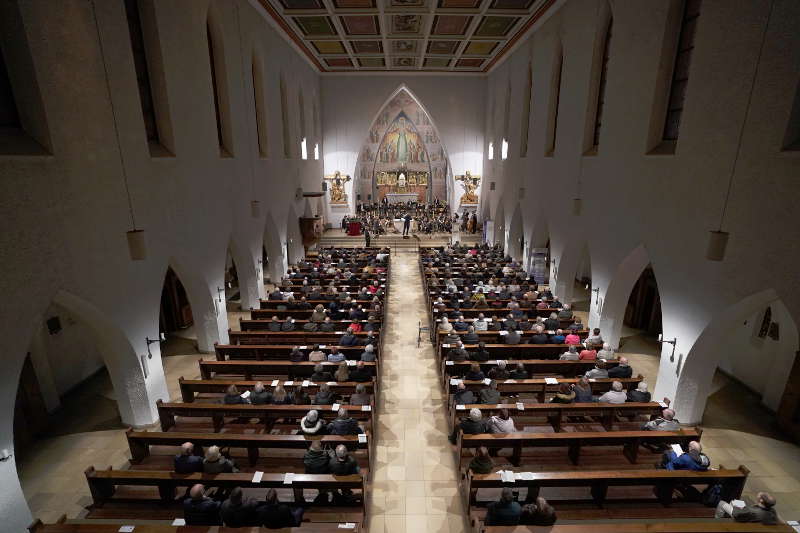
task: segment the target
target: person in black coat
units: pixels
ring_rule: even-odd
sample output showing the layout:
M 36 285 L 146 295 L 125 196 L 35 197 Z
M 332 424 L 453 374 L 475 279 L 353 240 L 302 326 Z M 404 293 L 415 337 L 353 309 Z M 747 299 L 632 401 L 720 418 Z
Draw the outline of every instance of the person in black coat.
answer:
M 327 425 L 327 433 L 331 435 L 355 435 L 364 433 L 363 429 L 359 426 L 357 421 L 353 418 L 349 417 L 346 409 L 340 408 L 336 419 Z
M 291 508 L 287 505 L 279 502 L 276 490 L 272 488 L 266 493 L 265 503 L 258 508 L 258 519 L 261 525 L 270 529 L 277 529 L 300 526 L 304 510 L 302 507 Z
M 227 500 L 222 502 L 219 513 L 222 520 L 225 526 L 233 528 L 246 527 L 254 527 L 260 525 L 257 510 L 257 503 L 253 499 L 243 497 L 243 493 L 241 487 L 235 487 L 231 492 Z
M 470 410 L 468 418 L 463 419 L 454 430 L 450 437 L 450 442 L 455 443 L 456 441 L 459 429 L 465 434 L 480 434 L 489 432 L 487 421 L 482 418 L 482 414 L 480 410 L 476 408 Z
M 186 442 L 181 445 L 181 453 L 174 457 L 174 469 L 176 473 L 185 474 L 203 471 L 203 457 L 194 455 L 194 445 L 190 442 Z
M 625 357 L 620 357 L 618 366 L 610 368 L 608 371 L 609 378 L 632 378 L 632 368 L 629 366 L 628 361 Z
M 219 525 L 220 521 L 219 512 L 221 503 L 205 496 L 205 487 L 201 484 L 195 484 L 190 490 L 189 497 L 184 499 L 183 504 L 184 518 L 187 525 Z
M 457 387 L 457 391 L 454 395 L 454 401 L 455 405 L 464 405 L 473 404 L 476 402 L 476 398 L 473 392 L 466 388 L 463 382 L 459 382 Z
M 372 373 L 369 368 L 365 365 L 363 361 L 359 361 L 356 365 L 349 373 L 349 380 L 355 382 L 366 382 L 371 381 L 372 377 Z

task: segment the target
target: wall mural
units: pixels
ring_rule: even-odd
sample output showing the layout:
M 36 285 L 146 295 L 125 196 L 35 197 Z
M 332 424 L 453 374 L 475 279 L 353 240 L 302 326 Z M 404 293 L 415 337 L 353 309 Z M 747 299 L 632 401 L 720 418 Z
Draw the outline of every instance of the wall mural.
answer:
M 381 111 L 368 133 L 360 154 L 355 172 L 356 182 L 355 186 L 356 194 L 361 196 L 361 202 L 380 201 L 388 194 L 390 199 L 410 199 L 414 194 L 419 202 L 429 202 L 437 198 L 442 201 L 447 201 L 448 162 L 445 150 L 428 115 L 407 91 L 401 89 Z

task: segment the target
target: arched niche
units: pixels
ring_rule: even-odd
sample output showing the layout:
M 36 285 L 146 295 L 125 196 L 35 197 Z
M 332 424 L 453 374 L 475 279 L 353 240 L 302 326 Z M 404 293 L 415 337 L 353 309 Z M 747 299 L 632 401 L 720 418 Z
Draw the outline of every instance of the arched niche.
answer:
M 226 287 L 226 291 L 230 290 L 232 292 L 227 296 L 236 297 L 235 291 L 239 293 L 239 300 L 241 309 L 248 309 L 252 307 L 258 307 L 259 293 L 258 285 L 259 281 L 254 258 L 248 249 L 242 245 L 232 236 L 229 242 L 227 252 L 225 277 Z M 229 280 L 232 285 L 234 280 L 237 285 L 236 290 L 228 285 Z M 231 278 L 235 272 L 236 280 Z M 230 270 L 229 264 L 233 267 L 233 271 Z
M 401 85 L 387 99 L 372 121 L 356 163 L 353 189 L 356 194 L 356 202 L 378 202 L 387 191 L 417 193 L 419 201 L 431 201 L 437 198 L 443 202 L 449 202 L 452 188 L 450 184 L 451 177 L 449 159 L 446 149 L 432 118 L 420 101 L 405 85 Z M 407 177 L 414 173 L 416 181 L 418 173 L 427 173 L 427 183 L 425 187 L 408 183 L 405 189 L 400 189 L 396 177 L 392 180 L 391 174 L 404 170 Z
M 191 310 L 193 322 L 193 335 L 197 340 L 197 348 L 200 352 L 209 353 L 214 352 L 214 343 L 224 341 L 227 329 L 227 320 L 225 312 L 224 297 L 220 303 L 218 295 L 211 293 L 210 283 L 192 269 L 188 268 L 174 256 L 169 261 L 165 268 L 165 280 L 170 269 L 175 273 L 186 293 Z
M 521 260 L 524 253 L 525 241 L 523 233 L 523 224 L 521 210 L 519 203 L 516 203 L 508 228 L 508 237 L 505 245 L 506 253 L 516 260 Z

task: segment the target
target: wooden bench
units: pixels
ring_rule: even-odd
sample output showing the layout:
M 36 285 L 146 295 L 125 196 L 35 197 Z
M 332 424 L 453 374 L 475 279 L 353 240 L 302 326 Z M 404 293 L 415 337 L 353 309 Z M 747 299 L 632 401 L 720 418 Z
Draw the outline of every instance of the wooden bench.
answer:
M 269 328 L 273 321 L 270 319 L 239 319 L 241 332 L 264 334 L 271 334 L 279 338 L 283 336 L 308 336 L 308 338 L 331 336 L 337 335 L 340 336 L 344 334 L 350 324 L 357 323 L 365 325 L 369 322 L 365 321 L 340 320 L 332 321 L 336 329 L 331 332 L 317 331 L 309 332 L 302 329 L 310 320 L 295 320 L 295 325 L 300 330 L 292 331 L 269 331 Z M 377 319 L 372 323 L 378 327 L 381 327 L 381 320 Z M 358 336 L 366 336 L 367 332 L 360 331 L 355 334 Z M 285 322 L 278 320 L 279 324 Z
M 487 434 L 465 435 L 460 431 L 457 442 L 457 459 L 472 458 L 463 451 L 469 449 L 474 449 L 484 446 L 488 448 L 510 448 L 514 450 L 509 462 L 519 467 L 521 461 L 523 448 L 558 447 L 566 448 L 569 460 L 574 465 L 579 464 L 581 448 L 585 446 L 622 446 L 622 453 L 631 464 L 636 464 L 640 445 L 645 444 L 668 445 L 678 443 L 686 450 L 690 441 L 700 439 L 703 431 L 698 428 L 683 428 L 677 432 L 659 431 L 628 431 L 539 433 Z
M 514 360 L 506 360 L 509 373 L 520 362 L 531 375 L 544 374 L 554 377 L 560 376 L 567 377 L 574 377 L 583 375 L 589 370 L 595 367 L 596 361 L 584 361 L 533 359 L 518 359 Z M 442 373 L 445 385 L 448 384 L 451 376 L 462 376 L 471 369 L 472 361 L 455 362 L 451 361 L 442 361 Z M 496 365 L 497 360 L 491 360 L 478 363 L 484 373 Z M 618 361 L 607 361 L 608 368 L 618 365 Z
M 63 523 L 67 516 L 63 516 L 62 522 L 53 524 L 43 524 L 40 520 L 36 520 L 28 529 L 29 533 L 117 533 L 123 524 L 122 522 L 114 524 L 102 523 L 89 524 L 85 523 Z M 137 524 L 134 533 L 262 533 L 264 529 L 257 527 L 230 528 L 217 526 L 182 526 L 143 524 Z M 337 521 L 327 522 L 304 522 L 300 527 L 284 528 L 279 531 L 295 533 L 339 533 L 346 532 L 357 533 L 363 531 L 361 521 L 351 522 L 353 528 L 342 528 L 345 524 Z
M 484 316 L 496 314 L 505 316 L 511 311 L 504 307 L 500 308 L 484 307 L 486 308 L 460 308 L 457 312 L 461 314 L 466 318 L 477 318 L 481 312 Z M 520 311 L 529 317 L 535 317 L 540 316 L 546 318 L 553 312 L 557 313 L 560 309 L 538 309 L 531 307 L 520 307 Z M 442 310 L 434 309 L 430 310 L 435 318 L 439 318 L 444 314 L 448 315 L 456 310 L 452 308 L 445 308 Z M 570 319 L 559 319 L 561 329 L 567 329 L 570 324 L 574 322 L 574 318 Z
M 240 434 L 231 433 L 213 434 L 190 432 L 164 432 L 136 431 L 129 429 L 125 432 L 133 464 L 139 464 L 150 455 L 150 446 L 179 446 L 185 442 L 192 442 L 195 446 L 194 451 L 195 455 L 203 456 L 203 447 L 214 445 L 224 448 L 241 448 L 247 450 L 250 465 L 254 466 L 259 459 L 259 449 L 279 449 L 306 450 L 312 441 L 317 440 L 324 446 L 334 447 L 343 444 L 351 451 L 360 450 L 364 452 L 367 465 L 370 465 L 370 450 L 372 435 L 368 435 L 367 442 L 360 443 L 358 435 L 347 435 L 343 436 L 333 435 L 312 436 L 300 435 Z
M 553 526 L 482 526 L 479 533 L 586 533 L 588 529 L 593 533 L 794 533 L 794 529 L 786 524 L 774 525 L 765 525 L 757 523 L 738 523 L 728 520 L 718 520 L 711 522 L 648 522 L 632 523 L 628 522 L 600 523 L 595 521 L 585 524 L 557 524 Z
M 225 418 L 241 418 L 248 419 L 257 418 L 266 426 L 280 418 L 295 419 L 299 420 L 310 410 L 317 410 L 321 419 L 330 421 L 337 416 L 338 410 L 334 411 L 332 405 L 283 405 L 215 404 L 194 402 L 190 403 L 168 403 L 158 400 L 156 404 L 160 420 L 161 431 L 167 431 L 176 425 L 175 417 L 194 418 L 211 418 L 214 432 L 219 432 L 224 424 Z M 363 424 L 365 432 L 375 435 L 374 427 L 373 406 L 358 406 L 340 405 L 348 410 L 349 415 Z
M 502 395 L 519 394 L 536 394 L 539 403 L 545 403 L 547 393 L 556 393 L 560 385 L 564 383 L 572 385 L 578 382 L 578 378 L 559 378 L 559 385 L 548 385 L 544 379 L 538 379 L 502 380 L 496 381 L 497 389 Z M 640 382 L 644 379 L 642 375 L 632 378 L 608 378 L 592 379 L 591 384 L 593 393 L 600 393 L 610 391 L 613 381 L 620 381 L 625 389 L 636 388 Z M 450 380 L 448 392 L 450 396 L 448 403 L 449 408 L 454 405 L 452 395 L 458 391 L 458 382 L 462 382 L 468 390 L 478 391 L 486 387 L 485 381 L 459 380 L 454 378 Z
M 235 385 L 240 391 L 249 390 L 257 383 L 256 381 L 236 380 L 189 380 L 179 377 L 179 385 L 182 401 L 188 403 L 195 401 L 195 394 L 224 394 L 230 385 Z M 376 388 L 375 383 L 375 378 L 369 382 L 358 383 L 354 382 L 328 382 L 331 391 L 340 396 L 348 396 L 354 393 L 356 388 L 359 384 L 364 385 L 366 392 L 374 396 Z M 292 392 L 294 388 L 302 387 L 302 382 L 295 381 L 290 385 L 286 385 L 287 381 L 281 380 L 281 384 L 288 392 Z M 309 395 L 317 393 L 322 383 L 311 383 L 305 388 Z M 271 387 L 270 382 L 265 382 L 265 387 Z
M 613 426 L 619 416 L 630 418 L 645 415 L 649 417 L 656 415 L 663 409 L 659 403 L 655 402 L 640 403 L 632 402 L 622 404 L 598 403 L 574 403 L 570 404 L 548 403 L 524 404 L 524 411 L 517 410 L 517 404 L 477 404 L 459 405 L 453 411 L 451 419 L 451 429 L 455 427 L 458 416 L 466 416 L 472 408 L 480 409 L 485 419 L 503 409 L 507 409 L 513 418 L 528 418 L 545 416 L 548 422 L 553 428 L 556 433 L 561 431 L 565 416 L 585 416 L 597 418 L 606 431 L 612 431 Z
M 218 361 L 239 360 L 253 360 L 257 361 L 272 360 L 285 360 L 292 348 L 292 345 L 267 345 L 245 344 L 220 345 L 215 343 L 215 354 Z M 344 355 L 347 360 L 359 361 L 361 355 L 364 351 L 364 346 L 336 346 L 340 352 Z M 298 348 L 307 355 L 311 350 L 312 346 L 306 345 L 302 345 Z M 330 350 L 335 346 L 325 345 L 320 345 L 320 349 Z M 379 348 L 374 351 L 377 360 L 379 357 Z
M 313 309 L 289 309 L 285 310 L 269 309 L 256 309 L 254 308 L 250 310 L 252 320 L 253 319 L 270 319 L 274 316 L 276 316 L 280 319 L 292 318 L 296 319 L 296 326 L 298 330 L 302 329 L 302 325 L 299 325 L 300 320 L 308 321 L 313 313 Z M 365 304 L 364 309 L 368 316 L 367 306 Z
M 568 350 L 568 346 L 563 344 L 518 344 L 514 345 L 493 343 L 485 343 L 485 350 L 492 356 L 498 359 L 509 360 L 520 358 L 558 360 L 561 354 Z M 446 359 L 447 353 L 456 346 L 449 344 L 442 344 L 437 349 L 439 361 Z M 476 351 L 478 348 L 478 344 L 464 344 L 464 348 L 468 351 Z M 592 361 L 593 365 L 597 361 Z
M 207 361 L 200 359 L 198 363 L 202 379 L 207 380 L 219 375 L 229 375 L 244 376 L 245 380 L 249 381 L 253 380 L 253 376 L 274 377 L 287 377 L 292 380 L 299 378 L 307 379 L 312 375 L 317 364 L 322 364 L 326 371 L 334 373 L 339 363 L 327 362 L 317 363 L 311 362 L 269 361 L 221 361 L 211 360 Z M 364 365 L 373 370 L 373 375 L 378 376 L 375 362 L 365 362 Z
M 285 306 L 289 303 L 287 301 L 271 300 L 260 300 L 260 310 L 264 310 L 277 309 L 278 306 Z M 352 300 L 348 302 L 341 301 L 336 303 L 350 305 L 360 305 L 366 307 L 374 301 L 372 297 L 369 299 Z M 332 301 L 328 300 L 321 299 L 317 300 L 305 300 L 311 307 L 311 311 L 317 305 L 327 306 Z M 291 310 L 304 310 L 302 309 L 288 309 Z M 382 300 L 379 296 L 378 300 Z

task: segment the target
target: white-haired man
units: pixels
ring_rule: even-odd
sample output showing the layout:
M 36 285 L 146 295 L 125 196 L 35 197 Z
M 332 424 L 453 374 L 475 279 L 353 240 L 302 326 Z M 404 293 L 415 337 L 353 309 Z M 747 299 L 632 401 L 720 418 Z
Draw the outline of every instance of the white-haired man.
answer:
M 625 403 L 627 399 L 627 395 L 623 388 L 621 381 L 613 381 L 612 383 L 611 390 L 600 396 L 598 401 L 602 403 L 621 404 Z

